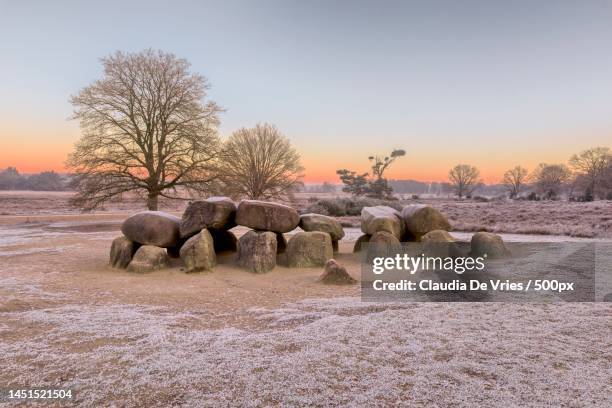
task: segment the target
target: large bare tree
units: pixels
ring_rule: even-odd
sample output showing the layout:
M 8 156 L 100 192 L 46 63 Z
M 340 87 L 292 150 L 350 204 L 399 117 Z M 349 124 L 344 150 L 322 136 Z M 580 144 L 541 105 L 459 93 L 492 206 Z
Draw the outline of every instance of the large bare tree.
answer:
M 148 209 L 157 210 L 159 197 L 180 198 L 181 189 L 197 193 L 207 192 L 216 176 L 214 164 L 220 149 L 220 143 L 217 133 L 219 106 L 213 102 L 205 100 L 208 87 L 206 79 L 201 75 L 190 72 L 190 64 L 184 59 L 180 59 L 169 53 L 149 49 L 138 53 L 117 52 L 101 60 L 104 68 L 104 76 L 69 99 L 75 108 L 74 117 L 80 121 L 82 135 L 66 162 L 75 172 L 74 184 L 78 192 L 73 203 L 85 209 L 93 209 L 115 196 L 127 192 L 136 192 L 146 197 Z
M 612 153 L 608 147 L 594 147 L 571 157 L 569 161 L 570 166 L 581 176 L 586 180 L 588 184 L 587 188 L 592 196 L 602 193 L 599 189 L 605 185 L 605 178 L 607 170 L 612 162 Z
M 520 166 L 515 166 L 515 167 L 505 172 L 503 178 L 502 183 L 509 193 L 511 198 L 517 197 L 527 182 L 528 178 L 528 170 Z
M 458 164 L 449 171 L 449 179 L 454 190 L 458 197 L 461 198 L 465 196 L 470 196 L 476 187 L 480 182 L 480 178 L 479 170 L 473 166 L 465 164 Z
M 253 199 L 263 199 L 282 198 L 289 195 L 302 185 L 303 170 L 298 152 L 291 146 L 290 142 L 274 125 L 265 124 L 258 124 L 253 128 L 243 128 L 233 133 L 225 143 L 221 171 L 221 177 L 226 190 L 231 196 L 243 196 Z
M 542 163 L 536 168 L 531 176 L 535 183 L 537 190 L 548 199 L 556 199 L 562 193 L 564 188 L 571 177 L 571 172 L 567 166 L 563 164 L 548 164 Z

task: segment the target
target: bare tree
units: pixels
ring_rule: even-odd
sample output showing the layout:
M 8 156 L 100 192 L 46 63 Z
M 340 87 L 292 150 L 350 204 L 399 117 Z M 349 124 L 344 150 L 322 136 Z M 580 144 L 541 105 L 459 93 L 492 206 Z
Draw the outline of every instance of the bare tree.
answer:
M 583 178 L 587 181 L 586 195 L 594 196 L 599 192 L 599 188 L 603 186 L 605 179 L 606 172 L 612 161 L 612 153 L 608 147 L 595 147 L 584 151 L 577 155 L 573 155 L 569 161 L 571 167 Z
M 563 164 L 548 164 L 542 163 L 533 172 L 532 178 L 535 182 L 538 191 L 546 197 L 544 198 L 552 199 L 556 199 L 561 193 L 566 184 L 571 179 L 571 172 L 567 166 Z
M 371 156 L 367 159 L 373 164 L 371 166 L 373 178 L 369 178 L 369 173 L 360 174 L 346 169 L 340 169 L 336 171 L 344 185 L 343 191 L 348 192 L 356 196 L 365 195 L 375 198 L 381 199 L 388 198 L 392 198 L 393 188 L 389 185 L 387 180 L 384 176 L 384 173 L 395 160 L 406 155 L 405 149 L 395 149 L 387 156 Z
M 470 196 L 480 181 L 479 170 L 473 166 L 465 164 L 458 164 L 449 171 L 449 179 L 457 196 L 461 198 L 465 196 Z
M 223 155 L 223 161 L 221 167 L 221 177 L 225 188 L 230 195 L 237 196 L 245 196 L 251 199 L 263 199 L 282 198 L 289 195 L 302 186 L 303 170 L 298 152 L 291 146 L 290 142 L 274 125 L 265 124 L 258 124 L 253 128 L 243 128 L 233 133 L 226 142 Z
M 520 166 L 515 166 L 514 168 L 509 170 L 505 172 L 503 178 L 502 183 L 508 191 L 510 195 L 510 198 L 514 198 L 518 196 L 522 189 L 525 185 L 528 179 L 528 170 Z
M 78 192 L 73 203 L 87 209 L 96 208 L 114 196 L 131 190 L 146 196 L 148 209 L 157 210 L 159 197 L 179 198 L 180 188 L 197 193 L 207 192 L 215 178 L 214 163 L 220 144 L 216 129 L 219 122 L 218 115 L 222 110 L 213 101 L 204 102 L 208 86 L 205 77 L 189 71 L 190 63 L 171 54 L 151 49 L 136 53 L 118 52 L 101 60 L 104 68 L 104 76 L 69 99 L 75 108 L 74 117 L 80 121 L 82 135 L 67 163 L 75 172 L 74 185 Z

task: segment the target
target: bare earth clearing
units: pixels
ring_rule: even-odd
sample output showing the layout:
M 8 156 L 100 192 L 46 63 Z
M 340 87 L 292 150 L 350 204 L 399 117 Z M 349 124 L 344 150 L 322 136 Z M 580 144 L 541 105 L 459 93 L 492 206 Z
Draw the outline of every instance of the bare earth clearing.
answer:
M 110 243 L 129 208 L 114 207 L 105 213 L 79 215 L 66 208 L 63 215 L 28 216 L 45 207 L 43 194 L 38 205 L 16 193 L 9 201 L 3 193 L 0 208 L 0 256 L 0 385 L 70 387 L 76 389 L 76 402 L 85 406 L 263 406 L 387 406 L 391 404 L 417 406 L 611 406 L 612 306 L 604 303 L 577 304 L 429 303 L 378 304 L 361 302 L 359 287 L 326 286 L 315 282 L 322 270 L 278 268 L 261 276 L 233 267 L 231 256 L 220 258 L 220 265 L 211 273 L 184 274 L 179 267 L 140 276 L 107 267 Z M 343 242 L 337 260 L 359 279 L 359 262 L 351 254 L 352 242 Z M 53 202 L 66 202 L 53 195 Z

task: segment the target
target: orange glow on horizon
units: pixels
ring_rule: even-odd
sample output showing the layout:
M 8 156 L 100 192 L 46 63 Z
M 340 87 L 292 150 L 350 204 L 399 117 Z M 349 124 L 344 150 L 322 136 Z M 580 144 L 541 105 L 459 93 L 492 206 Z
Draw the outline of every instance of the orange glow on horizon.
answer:
M 448 181 L 448 170 L 458 163 L 467 163 L 475 166 L 480 170 L 482 180 L 488 184 L 500 183 L 505 171 L 517 165 L 525 167 L 530 171 L 540 163 L 566 163 L 571 155 L 598 144 L 582 145 L 580 137 L 565 137 L 565 144 L 555 145 L 555 151 L 551 151 L 549 142 L 543 137 L 534 136 L 533 146 L 517 146 L 511 149 L 497 144 L 482 147 L 478 150 L 448 146 L 442 151 L 426 142 L 407 151 L 407 155 L 394 162 L 385 175 L 389 179 L 399 179 L 429 182 Z M 33 125 L 30 129 L 6 129 L 7 123 L 0 130 L 0 168 L 15 167 L 22 173 L 34 173 L 51 170 L 62 173 L 67 172 L 65 161 L 80 133 L 76 125 L 55 129 L 39 129 Z M 327 147 L 319 149 L 312 145 L 300 148 L 306 183 L 317 183 L 330 182 L 336 184 L 341 183 L 335 171 L 344 168 L 362 173 L 371 171 L 366 152 L 358 151 L 338 153 L 336 149 Z M 608 135 L 598 135 L 599 140 L 609 140 Z

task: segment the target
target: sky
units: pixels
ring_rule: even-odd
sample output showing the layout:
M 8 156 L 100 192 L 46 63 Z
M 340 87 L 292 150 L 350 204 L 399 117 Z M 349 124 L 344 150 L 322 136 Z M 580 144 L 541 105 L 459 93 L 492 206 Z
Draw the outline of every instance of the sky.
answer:
M 64 172 L 64 161 L 80 134 L 78 122 L 69 119 L 73 110 L 67 99 L 103 74 L 99 59 L 118 50 L 136 52 L 150 47 L 170 52 L 191 62 L 193 70 L 207 77 L 212 87 L 207 96 L 225 108 L 219 133 L 224 138 L 239 128 L 267 122 L 277 125 L 301 154 L 307 182 L 338 181 L 335 169 L 346 168 L 368 172 L 368 156 L 403 148 L 408 153 L 388 171 L 388 178 L 434 181 L 446 180 L 449 168 L 461 162 L 478 166 L 485 182 L 498 182 L 505 170 L 519 164 L 531 169 L 541 162 L 565 162 L 572 154 L 593 146 L 612 146 L 612 1 L 326 1 L 256 0 L 234 1 L 0 1 L 0 169 L 11 165 L 26 173 L 51 169 Z

